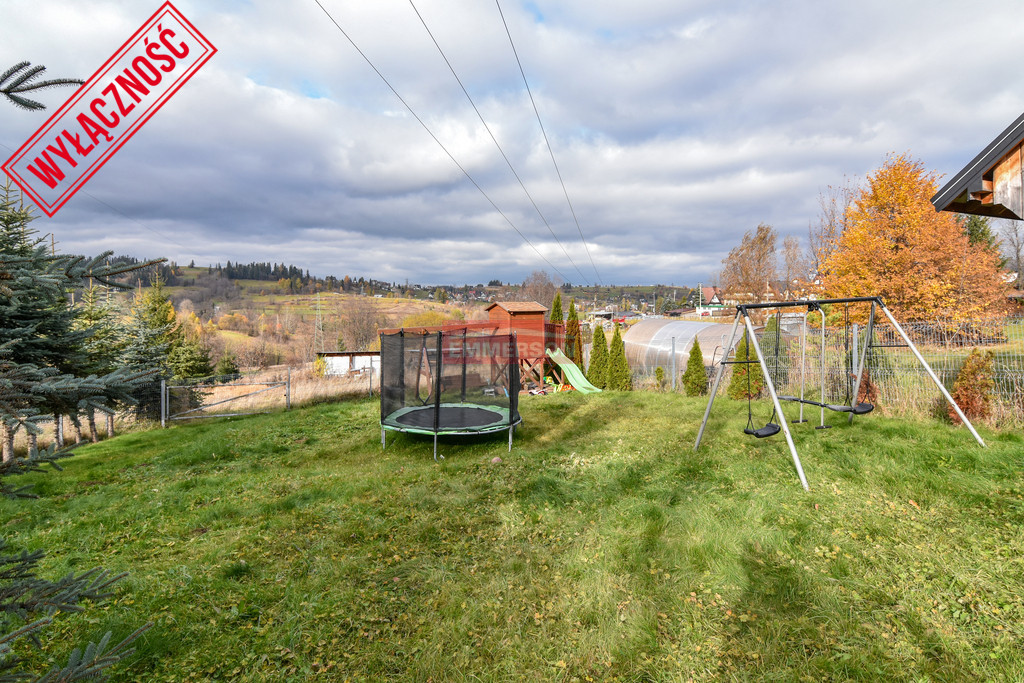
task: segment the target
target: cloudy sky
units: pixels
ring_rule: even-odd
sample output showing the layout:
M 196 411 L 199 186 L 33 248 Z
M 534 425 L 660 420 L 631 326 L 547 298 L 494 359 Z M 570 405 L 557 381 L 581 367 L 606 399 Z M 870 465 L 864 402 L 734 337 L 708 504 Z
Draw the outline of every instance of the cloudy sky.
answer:
M 520 281 L 537 269 L 569 282 L 694 284 L 714 277 L 724 255 L 761 221 L 805 241 L 819 195 L 827 186 L 860 181 L 891 152 L 908 152 L 949 178 L 1024 110 L 1024 27 L 1016 0 L 992 0 L 980 11 L 946 0 L 763 0 L 320 0 L 256 0 L 178 0 L 174 4 L 220 51 L 55 215 L 34 224 L 41 233 L 54 233 L 65 252 L 163 256 L 179 262 L 271 261 L 297 264 L 318 275 L 351 275 L 428 284 Z M 3 69 L 23 59 L 48 66 L 48 75 L 88 78 L 161 4 L 155 0 L 5 0 L 0 45 Z M 0 156 L 10 156 L 48 117 L 0 103 Z M 501 17 L 503 12 L 565 186 L 561 185 Z M 74 91 L 60 88 L 39 95 L 53 112 Z M 408 109 L 338 29 L 338 25 L 392 85 Z M 476 104 L 466 98 L 445 57 Z

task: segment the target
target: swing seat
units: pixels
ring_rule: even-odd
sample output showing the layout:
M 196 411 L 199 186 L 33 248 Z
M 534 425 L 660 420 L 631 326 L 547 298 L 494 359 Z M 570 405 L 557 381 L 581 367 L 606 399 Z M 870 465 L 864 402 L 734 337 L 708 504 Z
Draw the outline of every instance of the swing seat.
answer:
M 854 414 L 860 415 L 868 413 L 872 411 L 874 407 L 872 404 L 866 403 L 859 403 L 853 407 L 846 405 L 824 405 L 825 408 L 838 412 L 851 412 Z
M 865 414 L 871 412 L 874 408 L 873 404 L 863 402 L 856 405 L 851 412 L 858 415 Z
M 781 429 L 780 425 L 773 423 L 768 423 L 763 427 L 756 429 L 748 428 L 744 429 L 744 434 L 752 435 L 758 438 L 764 438 L 772 436 L 778 433 Z

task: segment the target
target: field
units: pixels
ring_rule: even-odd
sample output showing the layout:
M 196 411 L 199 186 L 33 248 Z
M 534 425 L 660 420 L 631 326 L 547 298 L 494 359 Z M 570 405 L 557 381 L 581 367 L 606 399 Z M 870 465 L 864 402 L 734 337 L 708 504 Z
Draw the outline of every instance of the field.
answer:
M 434 464 L 429 440 L 394 434 L 381 452 L 376 400 L 361 400 L 129 435 L 81 448 L 62 473 L 32 474 L 40 500 L 1 503 L 6 537 L 19 547 L 47 549 L 46 576 L 97 566 L 132 572 L 111 600 L 59 620 L 45 639 L 41 660 L 65 656 L 72 643 L 154 622 L 132 659 L 116 668 L 113 680 L 180 681 L 373 681 L 998 680 L 1024 679 L 1024 467 L 1021 435 L 982 429 L 989 448 L 979 448 L 967 432 L 944 424 L 871 415 L 826 431 L 793 426 L 812 491 L 802 492 L 782 437 L 758 440 L 743 435 L 747 404 L 720 398 L 700 452 L 691 450 L 705 402 L 667 393 L 608 393 L 524 398 L 521 409 L 526 420 L 508 454 L 505 438 L 442 442 L 443 464 Z

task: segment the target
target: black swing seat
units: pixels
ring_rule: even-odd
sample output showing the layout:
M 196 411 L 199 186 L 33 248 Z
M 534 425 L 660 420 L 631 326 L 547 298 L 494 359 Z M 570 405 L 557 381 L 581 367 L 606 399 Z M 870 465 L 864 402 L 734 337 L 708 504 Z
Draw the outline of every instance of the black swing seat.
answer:
M 837 412 L 851 412 L 858 415 L 865 414 L 871 412 L 874 406 L 868 403 L 859 403 L 855 406 L 843 405 L 825 405 L 826 408 Z
M 773 423 L 769 423 L 762 427 L 757 429 L 749 428 L 744 429 L 744 434 L 752 435 L 758 438 L 764 438 L 772 436 L 778 433 L 781 429 L 780 425 Z
M 871 403 L 859 403 L 854 406 L 845 405 L 827 404 L 807 399 L 802 399 L 792 396 L 783 396 L 781 395 L 777 397 L 782 400 L 795 402 L 812 405 L 828 409 L 837 412 L 851 412 L 858 415 L 866 414 L 872 411 L 874 407 Z

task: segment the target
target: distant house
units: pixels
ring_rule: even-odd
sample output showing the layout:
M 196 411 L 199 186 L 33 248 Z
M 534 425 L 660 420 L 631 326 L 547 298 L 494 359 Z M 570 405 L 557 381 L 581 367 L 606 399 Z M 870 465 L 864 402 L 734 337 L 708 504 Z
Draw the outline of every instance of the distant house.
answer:
M 702 316 L 711 316 L 719 314 L 726 306 L 735 304 L 735 302 L 726 300 L 725 293 L 717 286 L 700 287 L 698 301 L 691 302 L 695 305 L 695 314 Z
M 357 351 L 355 352 L 323 352 L 317 353 L 317 359 L 325 362 L 325 375 L 338 376 L 368 372 L 379 373 L 380 369 L 380 351 Z
M 641 315 L 637 312 L 630 311 L 626 312 L 621 312 L 615 313 L 612 317 L 613 322 L 624 324 L 630 324 L 640 319 Z
M 718 286 L 709 286 L 707 287 L 701 287 L 701 292 L 700 305 L 705 306 L 725 306 L 724 297 L 722 291 Z

